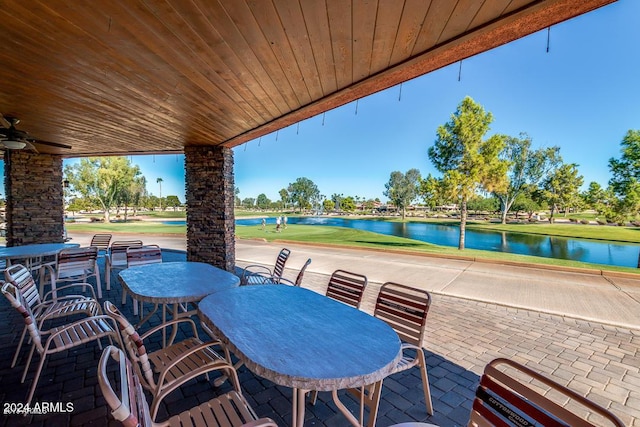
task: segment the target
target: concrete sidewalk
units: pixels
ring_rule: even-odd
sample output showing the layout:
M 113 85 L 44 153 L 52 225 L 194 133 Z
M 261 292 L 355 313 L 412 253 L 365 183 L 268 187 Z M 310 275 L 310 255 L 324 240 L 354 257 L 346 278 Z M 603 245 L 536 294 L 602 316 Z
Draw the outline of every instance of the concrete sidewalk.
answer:
M 633 329 L 640 329 L 640 273 L 636 279 L 630 275 L 618 274 L 604 275 L 597 271 L 574 272 L 540 267 L 506 265 L 475 261 L 450 259 L 367 250 L 316 246 L 286 243 L 271 243 L 249 240 L 237 240 L 236 245 L 236 261 L 240 267 L 257 263 L 269 266 L 274 264 L 278 252 L 284 245 L 292 250 L 285 276 L 294 280 L 298 270 L 308 258 L 312 258 L 305 281 L 313 281 L 314 273 L 318 273 L 318 279 L 309 285 L 322 293 L 322 281 L 336 269 L 343 269 L 365 274 L 371 282 L 367 292 L 374 296 L 365 300 L 375 300 L 375 294 L 381 284 L 387 281 L 393 281 L 425 289 L 435 294 L 451 296 L 563 316 Z M 158 244 L 164 248 L 187 250 L 185 237 L 150 236 L 142 239 L 146 243 Z M 84 245 L 89 243 L 91 234 L 73 233 L 71 241 Z M 113 240 L 123 240 L 141 237 L 129 235 L 116 235 Z

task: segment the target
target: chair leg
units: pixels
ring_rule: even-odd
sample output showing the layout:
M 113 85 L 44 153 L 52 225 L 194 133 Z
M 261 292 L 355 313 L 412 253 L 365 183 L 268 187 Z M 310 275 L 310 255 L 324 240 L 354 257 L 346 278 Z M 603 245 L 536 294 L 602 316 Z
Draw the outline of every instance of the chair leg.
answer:
M 22 345 L 26 335 L 27 330 L 27 326 L 26 325 L 23 329 L 18 345 L 11 364 L 11 368 L 14 368 L 16 364 Z
M 121 303 L 123 307 L 124 306 L 126 305 L 127 297 L 127 293 L 123 286 L 122 291 L 122 299 Z
M 46 353 L 45 353 L 41 355 L 41 359 L 38 365 L 38 367 L 33 380 L 32 383 L 26 403 L 28 405 L 31 401 L 33 397 L 37 384 L 39 380 L 39 377 L 42 371 L 44 364 L 46 360 Z
M 109 291 L 110 289 L 110 283 L 111 269 L 109 264 L 105 260 L 105 274 L 106 290 Z
M 433 415 L 433 408 L 428 377 L 426 365 L 426 360 L 423 351 L 419 351 L 418 357 L 419 359 L 419 366 L 421 374 L 424 395 L 426 408 L 429 415 Z
M 94 268 L 95 272 L 96 281 L 97 287 L 97 295 L 99 299 L 102 299 L 101 279 L 100 276 L 99 268 L 97 260 L 96 259 Z
M 35 349 L 35 344 L 32 344 L 23 373 L 21 380 L 21 383 L 24 383 L 33 356 Z

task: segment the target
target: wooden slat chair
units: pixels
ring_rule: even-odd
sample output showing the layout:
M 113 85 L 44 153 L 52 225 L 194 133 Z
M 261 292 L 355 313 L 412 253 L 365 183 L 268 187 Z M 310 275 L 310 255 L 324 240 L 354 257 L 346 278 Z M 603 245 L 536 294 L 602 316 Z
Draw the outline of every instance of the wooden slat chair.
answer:
M 53 300 L 51 291 L 41 297 L 36 284 L 29 270 L 24 265 L 16 264 L 5 270 L 4 274 L 5 280 L 15 286 L 22 295 L 24 303 L 30 309 L 38 323 L 38 327 L 42 329 L 45 321 L 49 320 L 77 315 L 90 316 L 102 314 L 101 308 L 96 298 L 93 286 L 85 283 L 71 284 L 56 288 L 60 292 L 64 292 L 68 289 L 77 289 L 81 292 L 87 292 L 89 295 L 65 295 Z M 25 325 L 10 367 L 15 366 L 28 329 L 27 325 Z
M 207 402 L 176 415 L 161 423 L 154 422 L 147 403 L 139 375 L 125 355 L 123 351 L 113 346 L 108 346 L 103 352 L 98 365 L 98 383 L 104 397 L 111 410 L 111 415 L 125 427 L 136 426 L 145 427 L 149 426 L 212 427 L 277 427 L 274 421 L 268 418 L 259 419 L 242 394 L 239 388 L 212 399 Z M 109 360 L 115 361 L 118 365 L 117 373 L 118 383 L 115 388 L 121 392 L 116 393 L 107 373 Z M 232 370 L 232 375 L 238 376 L 229 364 L 225 366 L 221 365 L 220 369 Z
M 326 296 L 356 308 L 360 308 L 366 286 L 368 282 L 367 277 L 363 275 L 342 270 L 339 269 L 333 272 L 329 280 Z
M 569 389 L 521 364 L 511 360 L 500 358 L 492 361 L 486 366 L 477 389 L 470 416 L 469 427 L 483 427 L 487 426 L 508 427 L 513 426 L 520 427 L 537 425 L 567 427 L 592 427 L 609 425 L 619 427 L 624 426 L 623 422 L 616 416 L 604 408 Z
M 134 246 L 126 248 L 126 254 L 127 268 L 151 264 L 162 263 L 162 255 L 161 248 L 157 245 L 146 245 L 142 246 Z M 133 311 L 134 315 L 138 315 L 138 303 L 140 306 L 140 317 L 142 317 L 143 308 L 141 301 L 139 304 L 132 296 L 133 304 Z M 122 294 L 122 304 L 126 305 L 127 294 L 123 287 Z
M 431 302 L 431 296 L 427 291 L 416 289 L 405 285 L 389 282 L 382 285 L 377 298 L 374 312 L 374 316 L 384 321 L 394 329 L 402 341 L 402 357 L 390 375 L 419 366 L 427 414 L 433 415 L 433 408 L 428 378 L 426 362 L 423 349 L 426 327 L 426 321 Z M 360 389 L 349 390 L 359 395 L 369 410 L 368 426 L 373 427 L 376 421 L 382 382 Z
M 110 291 L 111 273 L 114 270 L 121 270 L 127 268 L 127 257 L 126 253 L 128 247 L 138 247 L 143 246 L 142 240 L 129 240 L 127 241 L 113 241 L 110 246 L 105 256 L 105 275 L 106 289 Z
M 17 287 L 10 283 L 3 283 L 1 291 L 23 318 L 31 339 L 32 344 L 21 380 L 23 384 L 27 375 L 34 352 L 37 351 L 40 356 L 40 360 L 25 403 L 29 404 L 33 398 L 40 376 L 48 355 L 67 350 L 92 341 L 97 341 L 100 346 L 100 339 L 107 337 L 112 345 L 114 340 L 120 345 L 120 338 L 115 322 L 107 316 L 101 315 L 87 317 L 77 321 L 47 330 L 41 330 L 38 321 L 28 305 L 24 300 L 23 295 Z
M 306 270 L 312 261 L 312 260 L 313 259 L 309 258 L 308 259 L 302 267 L 299 272 L 294 282 L 292 282 L 286 278 L 282 278 L 280 279 L 280 283 L 287 284 L 300 287 Z
M 233 367 L 229 368 L 228 360 L 230 355 L 220 341 L 214 341 L 204 342 L 199 338 L 194 321 L 188 318 L 175 319 L 153 328 L 141 335 L 138 334 L 134 327 L 110 301 L 104 301 L 104 312 L 118 323 L 124 345 L 143 386 L 152 393 L 153 397 L 151 408 L 151 415 L 154 419 L 160 404 L 165 397 L 185 383 L 198 376 L 214 371 L 223 371 L 225 376 L 237 381 Z M 185 324 L 190 327 L 192 336 L 179 342 L 168 342 L 166 346 L 153 352 L 147 352 L 144 342 L 154 334 L 179 324 Z M 226 359 L 220 356 L 215 350 L 217 346 L 221 347 L 225 353 Z M 234 382 L 234 386 L 239 390 L 239 383 Z
M 256 264 L 246 266 L 243 271 L 241 278 L 241 285 L 272 284 L 279 284 L 285 269 L 285 265 L 290 255 L 290 250 L 286 248 L 282 248 L 278 255 L 273 270 L 265 266 Z
M 61 250 L 57 256 L 56 265 L 43 265 L 45 275 L 41 276 L 40 291 L 42 294 L 47 271 L 54 297 L 57 295 L 56 288 L 58 283 L 63 282 L 81 282 L 86 283 L 89 277 L 96 277 L 97 297 L 102 298 L 101 282 L 97 259 L 99 250 L 95 247 L 85 247 L 83 248 L 69 248 Z

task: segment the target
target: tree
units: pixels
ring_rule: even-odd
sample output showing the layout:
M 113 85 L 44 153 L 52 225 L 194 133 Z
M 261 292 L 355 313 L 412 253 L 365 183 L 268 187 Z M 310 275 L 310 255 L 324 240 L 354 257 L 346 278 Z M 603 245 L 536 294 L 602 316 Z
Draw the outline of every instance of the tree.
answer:
M 345 196 L 341 193 L 339 194 L 335 193 L 333 194 L 332 194 L 330 198 L 334 203 L 334 209 L 338 211 L 339 213 L 342 209 L 341 202 L 344 197 Z
M 241 204 L 241 200 L 239 196 L 240 192 L 240 188 L 236 187 L 234 189 L 234 205 L 236 206 L 240 206 Z
M 341 200 L 341 209 L 347 212 L 353 212 L 356 208 L 356 204 L 354 198 L 350 196 L 347 196 Z
M 406 209 L 417 196 L 418 194 L 418 187 L 421 179 L 419 170 L 414 168 L 409 170 L 404 174 L 398 171 L 392 172 L 389 180 L 385 185 L 386 190 L 382 193 L 395 205 L 397 209 L 402 211 L 402 219 L 404 222 L 406 215 Z
M 263 193 L 262 193 L 257 196 L 256 201 L 256 205 L 259 209 L 263 209 L 264 210 L 268 209 L 271 204 L 271 202 L 269 198 Z
M 531 140 L 529 136 L 521 133 L 519 138 L 504 135 L 505 145 L 500 155 L 502 159 L 507 161 L 509 164 L 507 175 L 508 185 L 503 191 L 494 191 L 494 195 L 499 199 L 501 212 L 501 222 L 505 225 L 508 212 L 510 211 L 515 200 L 523 191 L 527 185 L 538 185 L 543 177 L 551 170 L 558 166 L 561 161 L 559 154 L 559 147 L 543 148 L 536 150 L 531 150 Z
M 109 222 L 110 209 L 117 206 L 117 202 L 122 199 L 122 191 L 128 191 L 135 178 L 142 176 L 139 167 L 131 165 L 126 157 L 90 157 L 81 159 L 79 163 L 66 166 L 64 174 L 74 191 L 80 193 L 82 196 L 98 203 L 103 210 L 105 222 Z
M 554 215 L 561 207 L 565 209 L 565 213 L 571 207 L 575 206 L 579 199 L 579 189 L 584 180 L 582 175 L 579 174 L 576 164 L 563 164 L 544 180 L 542 187 L 542 197 L 548 204 L 550 208 L 550 213 L 549 222 L 554 223 Z
M 589 186 L 586 192 L 583 193 L 582 196 L 586 205 L 600 214 L 604 211 L 607 204 L 607 194 L 600 184 L 596 182 L 590 182 Z
M 311 207 L 311 203 L 316 201 L 319 197 L 320 193 L 315 183 L 306 177 L 300 177 L 302 178 L 297 178 L 295 182 L 289 184 L 287 190 L 290 196 L 290 200 L 297 205 L 301 212 L 305 209 Z
M 284 210 L 285 208 L 285 211 L 290 200 L 290 196 L 288 191 L 284 188 L 282 188 L 279 192 L 279 193 L 283 207 Z
M 424 201 L 427 206 L 430 210 L 435 210 L 437 206 L 443 205 L 447 203 L 446 194 L 446 189 L 444 188 L 442 180 L 434 177 L 430 173 L 425 178 L 420 180 L 418 190 L 418 194 Z
M 165 200 L 166 204 L 166 207 L 172 207 L 175 212 L 176 208 L 181 206 L 181 203 L 178 196 L 174 195 L 168 195 L 170 196 L 166 196 Z
M 158 177 L 156 181 L 159 185 L 159 202 L 160 200 L 159 210 L 162 211 L 162 185 L 163 179 L 159 177 Z
M 460 200 L 461 215 L 460 226 L 459 249 L 463 251 L 467 216 L 467 202 L 481 188 L 487 191 L 504 191 L 507 183 L 506 176 L 508 162 L 498 157 L 504 146 L 504 140 L 501 136 L 495 135 L 486 140 L 482 140 L 488 130 L 493 118 L 491 113 L 485 113 L 484 108 L 478 104 L 470 97 L 465 97 L 447 123 L 438 127 L 435 145 L 429 148 L 428 155 L 437 170 L 443 173 L 443 182 L 449 190 L 451 196 Z
M 330 199 L 325 199 L 323 203 L 323 210 L 326 212 L 334 211 L 336 206 L 334 201 Z
M 640 209 L 640 130 L 629 130 L 621 142 L 621 155 L 620 159 L 611 158 L 609 161 L 609 168 L 612 174 L 609 184 L 612 190 L 618 199 L 615 208 L 620 217 L 625 217 L 637 214 Z
M 253 208 L 255 204 L 255 199 L 249 197 L 242 200 L 242 206 L 245 208 Z

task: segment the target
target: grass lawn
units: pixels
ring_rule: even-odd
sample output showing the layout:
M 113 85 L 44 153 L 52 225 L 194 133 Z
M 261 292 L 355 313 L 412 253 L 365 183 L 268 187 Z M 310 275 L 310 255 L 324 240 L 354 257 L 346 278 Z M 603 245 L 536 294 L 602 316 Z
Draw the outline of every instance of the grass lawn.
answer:
M 408 251 L 446 256 L 475 258 L 552 265 L 638 273 L 638 268 L 618 267 L 565 260 L 468 249 L 460 251 L 456 248 L 435 245 L 415 240 L 352 229 L 337 227 L 290 224 L 286 230 L 276 234 L 274 226 L 268 226 L 264 232 L 260 226 L 236 226 L 236 234 L 238 238 L 253 239 L 258 238 L 270 241 L 288 241 L 360 247 L 383 250 Z M 515 232 L 520 233 L 594 239 L 619 242 L 640 243 L 640 228 L 575 224 L 550 224 L 546 223 L 528 224 L 509 224 L 505 225 L 471 221 L 468 225 L 469 229 Z M 115 233 L 181 235 L 186 235 L 186 226 L 165 225 L 151 221 L 137 221 L 128 223 L 67 223 L 68 232 L 102 233 L 100 232 Z M 410 221 L 436 223 L 450 225 L 458 224 L 456 220 L 424 219 L 411 218 Z M 153 215 L 155 220 L 184 218 L 184 211 L 181 216 Z M 399 219 L 381 218 L 370 218 L 374 220 L 400 221 Z M 263 216 L 276 215 L 276 213 L 264 213 Z

